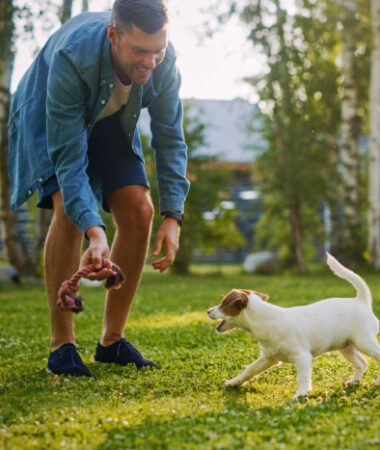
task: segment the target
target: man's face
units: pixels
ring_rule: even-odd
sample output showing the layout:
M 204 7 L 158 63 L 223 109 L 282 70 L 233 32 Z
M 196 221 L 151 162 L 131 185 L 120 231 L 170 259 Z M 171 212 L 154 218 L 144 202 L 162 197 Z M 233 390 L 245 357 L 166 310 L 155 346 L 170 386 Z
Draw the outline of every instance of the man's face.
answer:
M 133 25 L 130 31 L 118 31 L 111 23 L 108 27 L 108 35 L 111 45 L 111 52 L 113 69 L 121 81 L 126 84 L 132 82 L 138 84 L 145 84 L 149 79 L 155 67 L 163 61 L 168 43 L 167 38 L 167 29 L 166 25 L 160 30 L 153 34 L 147 34 L 137 27 Z

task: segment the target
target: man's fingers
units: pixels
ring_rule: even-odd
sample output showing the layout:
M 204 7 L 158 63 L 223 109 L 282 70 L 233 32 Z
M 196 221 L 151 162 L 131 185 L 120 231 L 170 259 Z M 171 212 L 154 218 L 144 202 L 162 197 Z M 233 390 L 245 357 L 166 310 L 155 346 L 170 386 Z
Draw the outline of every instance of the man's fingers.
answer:
M 162 249 L 163 241 L 164 237 L 160 234 L 158 232 L 153 249 L 153 255 L 155 256 L 159 255 Z
M 96 269 L 100 269 L 102 266 L 102 257 L 100 253 L 101 252 L 93 252 L 92 257 L 92 262 L 95 266 Z

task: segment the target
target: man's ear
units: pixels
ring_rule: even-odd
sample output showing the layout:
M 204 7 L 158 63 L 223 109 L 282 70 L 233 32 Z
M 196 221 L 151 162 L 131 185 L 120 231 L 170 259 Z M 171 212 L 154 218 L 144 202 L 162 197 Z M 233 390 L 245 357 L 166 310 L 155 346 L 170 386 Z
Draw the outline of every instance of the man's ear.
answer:
M 117 31 L 115 27 L 111 22 L 107 27 L 107 33 L 109 41 L 110 41 L 111 45 L 115 45 L 117 41 L 118 36 Z

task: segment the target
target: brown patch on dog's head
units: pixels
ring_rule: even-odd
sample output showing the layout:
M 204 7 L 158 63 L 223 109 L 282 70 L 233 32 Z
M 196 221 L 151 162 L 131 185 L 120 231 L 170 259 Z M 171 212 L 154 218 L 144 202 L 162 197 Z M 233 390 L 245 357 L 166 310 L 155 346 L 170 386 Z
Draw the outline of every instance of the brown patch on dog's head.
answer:
M 248 295 L 249 291 L 240 290 L 234 289 L 224 297 L 220 306 L 220 311 L 224 314 L 233 317 L 239 315 L 242 310 L 247 306 L 248 302 Z

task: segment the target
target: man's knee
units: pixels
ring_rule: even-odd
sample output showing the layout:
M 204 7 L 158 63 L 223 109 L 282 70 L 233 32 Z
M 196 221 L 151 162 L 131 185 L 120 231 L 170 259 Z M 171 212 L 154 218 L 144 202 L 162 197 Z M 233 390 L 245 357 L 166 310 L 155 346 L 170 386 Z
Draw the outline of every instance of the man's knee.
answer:
M 132 228 L 136 228 L 142 232 L 149 232 L 153 215 L 153 207 L 149 192 L 145 187 L 136 185 L 121 189 L 114 195 L 111 194 L 109 204 L 111 212 L 118 228 L 122 228 L 127 230 Z

